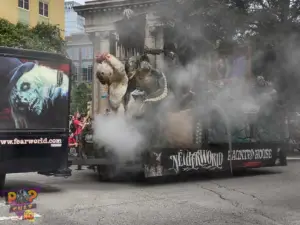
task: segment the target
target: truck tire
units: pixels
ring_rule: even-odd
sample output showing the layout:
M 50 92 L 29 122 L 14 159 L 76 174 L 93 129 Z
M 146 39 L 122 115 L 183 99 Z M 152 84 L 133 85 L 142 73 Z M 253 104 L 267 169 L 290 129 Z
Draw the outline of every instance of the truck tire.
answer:
M 6 176 L 6 174 L 0 174 L 0 197 L 3 197 L 4 193 L 3 192 L 5 184 Z
M 143 172 L 139 172 L 137 173 L 132 177 L 134 182 L 144 182 L 148 179 L 146 179 L 144 171 Z
M 113 165 L 108 165 L 102 166 L 104 165 L 98 165 L 97 168 L 98 177 L 100 181 L 111 181 L 115 180 L 117 176 L 116 171 L 116 167 Z
M 247 168 L 237 168 L 232 170 L 232 175 L 235 176 L 239 177 L 240 176 L 245 176 L 245 175 L 247 172 Z

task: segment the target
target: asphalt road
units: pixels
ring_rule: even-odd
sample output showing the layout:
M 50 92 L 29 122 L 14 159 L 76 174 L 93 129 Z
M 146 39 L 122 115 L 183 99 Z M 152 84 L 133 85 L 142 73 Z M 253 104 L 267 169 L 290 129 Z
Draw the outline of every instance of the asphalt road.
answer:
M 135 183 L 127 181 L 116 183 L 102 183 L 97 180 L 96 174 L 89 170 L 75 171 L 73 176 L 67 179 L 61 178 L 49 178 L 35 174 L 16 174 L 8 176 L 6 189 L 15 189 L 23 187 L 41 187 L 41 192 L 36 202 L 37 206 L 36 212 L 41 216 L 33 222 L 25 221 L 12 221 L 7 218 L 14 215 L 8 213 L 8 206 L 2 204 L 0 210 L 1 222 L 7 224 L 19 224 L 64 225 L 83 224 L 94 225 L 98 224 L 111 225 L 189 225 L 193 224 L 202 225 L 242 225 L 259 224 L 273 225 L 277 224 L 292 225 L 300 224 L 300 161 L 289 161 L 289 166 L 266 169 L 254 170 L 240 177 L 232 177 L 228 175 L 220 174 L 209 177 L 203 175 L 195 177 L 171 179 L 167 181 L 158 181 L 154 183 Z

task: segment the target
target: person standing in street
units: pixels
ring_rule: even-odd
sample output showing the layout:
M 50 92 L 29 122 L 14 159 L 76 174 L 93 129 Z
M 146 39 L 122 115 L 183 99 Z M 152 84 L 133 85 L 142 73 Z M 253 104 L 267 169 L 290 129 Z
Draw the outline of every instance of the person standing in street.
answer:
M 78 145 L 79 155 L 80 156 L 84 157 L 84 153 L 80 150 L 82 150 L 81 147 L 80 143 L 82 139 L 81 138 L 82 130 L 84 129 L 85 125 L 83 121 L 81 120 L 83 119 L 82 115 L 81 115 L 77 112 L 75 116 L 75 118 L 73 122 L 75 127 L 75 131 L 74 136 L 76 141 Z M 78 165 L 78 166 L 77 170 L 81 170 L 82 169 L 81 165 Z
M 83 122 L 82 124 L 82 119 L 80 114 L 78 113 L 76 113 L 75 117 L 73 121 L 73 122 L 75 126 L 75 133 L 74 133 L 77 144 L 80 140 L 80 137 L 82 130 L 84 126 Z

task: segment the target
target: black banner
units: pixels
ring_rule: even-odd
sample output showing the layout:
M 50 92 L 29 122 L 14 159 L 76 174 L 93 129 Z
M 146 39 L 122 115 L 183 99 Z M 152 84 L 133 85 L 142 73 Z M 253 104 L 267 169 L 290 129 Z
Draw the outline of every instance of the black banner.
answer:
M 234 144 L 230 150 L 228 144 L 207 145 L 201 147 L 173 149 L 154 149 L 148 153 L 148 159 L 145 164 L 145 171 L 146 177 L 151 177 L 169 175 L 173 175 L 185 172 L 200 171 L 216 171 L 229 170 L 231 166 L 234 168 L 253 168 L 269 166 L 282 165 L 282 166 L 286 165 L 286 158 L 285 154 L 286 146 L 277 144 L 266 144 L 245 143 L 241 144 Z

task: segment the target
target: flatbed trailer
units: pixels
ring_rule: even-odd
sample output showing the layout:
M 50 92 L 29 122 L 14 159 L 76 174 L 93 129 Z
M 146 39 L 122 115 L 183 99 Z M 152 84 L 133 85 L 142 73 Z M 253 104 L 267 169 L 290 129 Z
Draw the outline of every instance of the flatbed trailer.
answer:
M 226 132 L 221 129 L 213 131 L 212 127 L 216 126 L 211 123 L 202 124 L 202 129 L 198 120 L 203 121 L 203 116 L 194 119 L 193 136 L 193 144 L 187 147 L 157 147 L 153 146 L 140 151 L 135 161 L 119 162 L 117 156 L 111 151 L 106 151 L 104 148 L 96 150 L 98 157 L 94 158 L 69 157 L 70 162 L 74 165 L 88 166 L 98 172 L 100 178 L 104 180 L 111 180 L 122 174 L 128 173 L 136 175 L 141 175 L 145 178 L 175 175 L 194 172 L 209 172 L 228 171 L 232 173 L 247 169 L 256 168 L 280 166 L 287 166 L 286 153 L 289 147 L 288 143 L 284 141 L 269 141 L 257 139 L 257 134 L 252 131 L 257 129 L 254 124 L 251 125 L 247 135 L 249 135 L 244 143 L 238 143 L 235 139 L 232 126 L 228 123 L 228 119 L 224 118 L 224 114 L 219 112 L 216 106 L 205 116 L 211 117 L 211 121 L 216 121 L 216 118 L 212 118 L 212 115 L 219 117 L 218 124 L 226 128 Z M 85 145 L 86 148 L 97 149 L 91 142 Z M 279 124 L 284 124 L 284 120 Z

